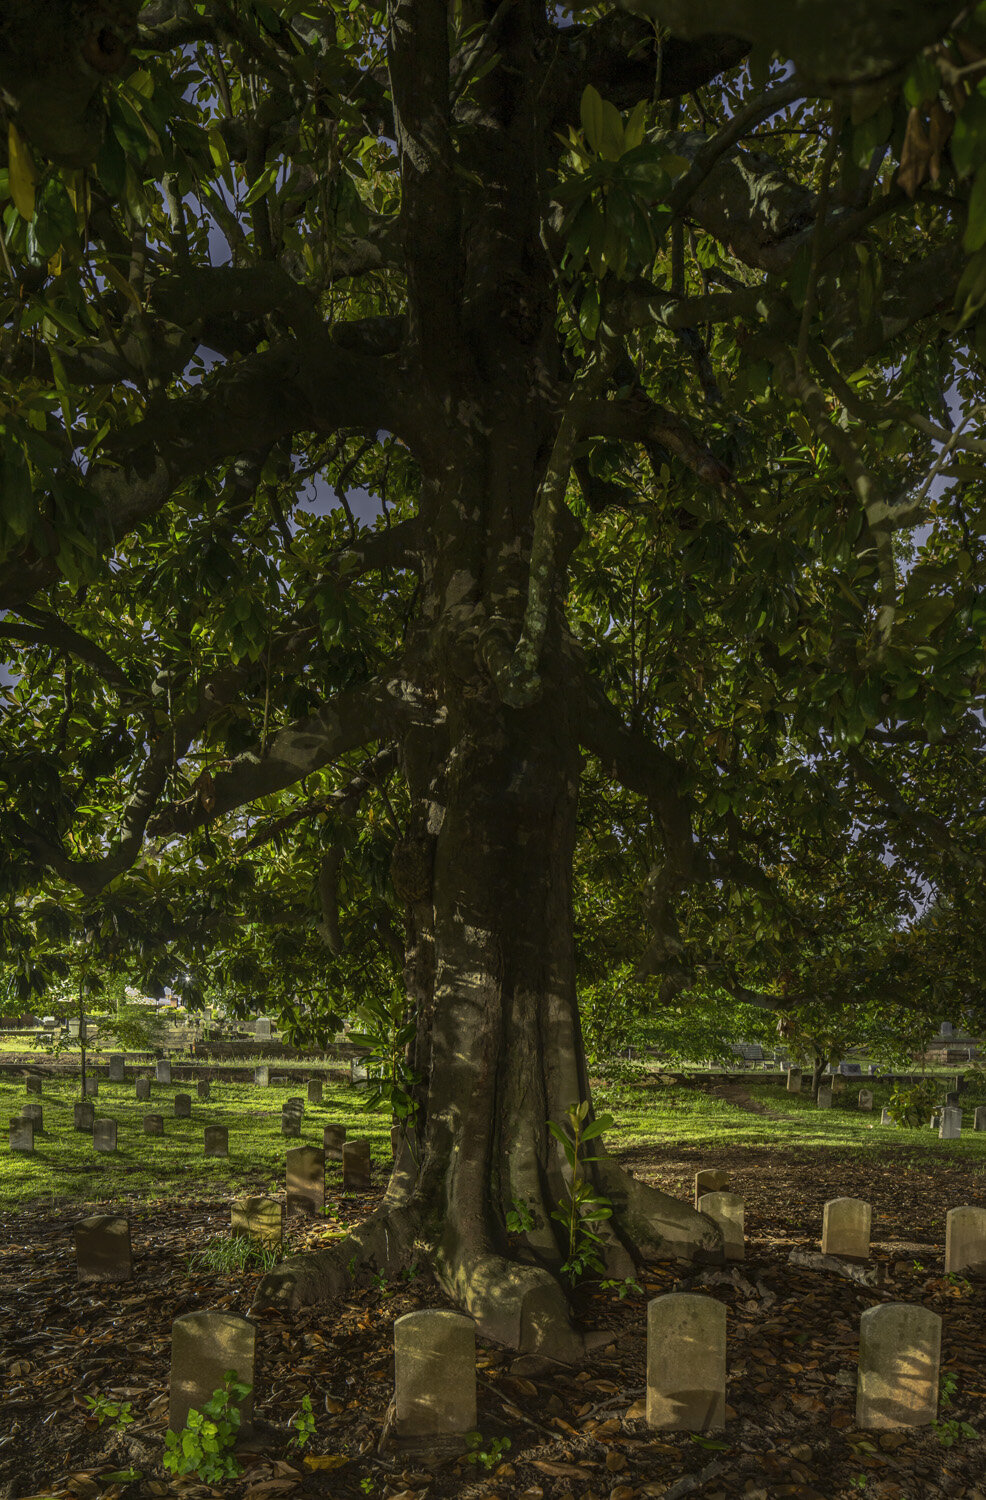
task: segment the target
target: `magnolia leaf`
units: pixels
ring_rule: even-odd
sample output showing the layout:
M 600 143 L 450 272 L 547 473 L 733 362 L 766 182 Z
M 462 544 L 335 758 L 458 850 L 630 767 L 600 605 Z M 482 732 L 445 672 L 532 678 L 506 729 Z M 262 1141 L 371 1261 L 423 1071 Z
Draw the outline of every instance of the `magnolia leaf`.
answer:
M 11 194 L 16 208 L 21 217 L 29 221 L 33 220 L 35 213 L 35 195 L 37 175 L 33 158 L 30 150 L 11 121 L 8 127 L 9 176 Z

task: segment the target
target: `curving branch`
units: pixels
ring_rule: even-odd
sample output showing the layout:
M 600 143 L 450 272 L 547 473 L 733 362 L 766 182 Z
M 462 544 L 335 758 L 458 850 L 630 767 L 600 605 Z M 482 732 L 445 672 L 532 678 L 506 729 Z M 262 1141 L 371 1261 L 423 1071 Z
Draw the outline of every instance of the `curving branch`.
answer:
M 147 826 L 153 836 L 184 834 L 246 804 L 295 784 L 348 752 L 377 741 L 392 741 L 401 737 L 412 724 L 431 727 L 440 723 L 441 713 L 397 668 L 393 675 L 376 677 L 359 686 L 342 691 L 317 714 L 283 727 L 262 751 L 251 750 L 237 757 L 228 767 L 198 787 L 192 797 L 157 813 Z

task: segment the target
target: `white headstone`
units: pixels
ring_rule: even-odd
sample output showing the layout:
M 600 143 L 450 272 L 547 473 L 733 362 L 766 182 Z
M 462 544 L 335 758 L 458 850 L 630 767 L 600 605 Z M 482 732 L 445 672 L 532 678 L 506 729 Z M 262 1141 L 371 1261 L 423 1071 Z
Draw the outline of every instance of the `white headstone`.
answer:
M 960 1206 L 948 1212 L 946 1219 L 945 1273 L 959 1273 L 967 1270 L 986 1271 L 986 1208 L 974 1206 Z
M 921 1305 L 898 1303 L 885 1303 L 868 1308 L 861 1316 L 856 1414 L 856 1427 L 863 1430 L 895 1429 L 930 1425 L 937 1415 L 938 1387 L 942 1319 Z
M 698 1201 L 698 1210 L 713 1219 L 722 1230 L 724 1255 L 726 1260 L 743 1260 L 745 1255 L 744 1218 L 744 1201 L 740 1195 L 724 1192 L 705 1193 Z
M 672 1293 L 657 1297 L 648 1304 L 646 1415 L 647 1424 L 653 1429 L 701 1432 L 721 1431 L 725 1425 L 726 1342 L 726 1307 L 715 1298 L 691 1293 Z
M 394 1321 L 396 1434 L 400 1437 L 458 1437 L 476 1429 L 476 1418 L 475 1326 L 471 1318 L 449 1310 L 424 1310 L 406 1314 Z
M 823 1254 L 859 1259 L 869 1259 L 872 1215 L 871 1205 L 864 1201 L 846 1197 L 828 1201 L 824 1204 L 821 1249 Z

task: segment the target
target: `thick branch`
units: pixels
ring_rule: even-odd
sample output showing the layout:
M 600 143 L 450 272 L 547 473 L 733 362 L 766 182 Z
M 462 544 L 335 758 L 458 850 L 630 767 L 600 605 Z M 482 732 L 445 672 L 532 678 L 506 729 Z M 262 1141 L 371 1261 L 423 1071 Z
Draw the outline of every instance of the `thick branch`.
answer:
M 391 740 L 400 736 L 412 722 L 429 726 L 438 722 L 435 710 L 406 679 L 398 675 L 377 678 L 341 693 L 318 714 L 285 726 L 262 752 L 250 751 L 236 758 L 228 768 L 212 778 L 206 793 L 199 791 L 189 800 L 159 813 L 147 827 L 154 836 L 185 833 L 243 805 L 291 786 L 350 751 L 379 740 Z

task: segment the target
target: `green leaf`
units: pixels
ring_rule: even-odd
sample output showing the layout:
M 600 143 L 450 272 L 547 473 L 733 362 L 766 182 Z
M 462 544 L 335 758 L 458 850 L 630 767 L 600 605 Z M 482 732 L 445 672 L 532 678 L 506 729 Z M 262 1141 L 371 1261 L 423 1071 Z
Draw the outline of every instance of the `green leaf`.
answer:
M 586 140 L 595 153 L 599 154 L 602 140 L 604 118 L 603 101 L 597 90 L 590 84 L 584 89 L 581 101 L 581 121 Z
M 33 220 L 35 213 L 35 194 L 37 175 L 31 150 L 22 139 L 12 120 L 8 126 L 9 182 L 11 195 L 19 214 L 27 221 Z
M 579 326 L 583 336 L 586 340 L 591 342 L 595 337 L 600 319 L 600 301 L 597 283 L 590 282 L 584 293 L 580 307 L 579 318 Z

